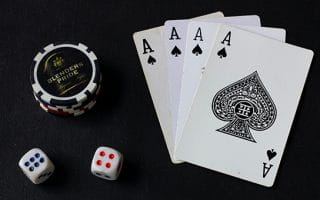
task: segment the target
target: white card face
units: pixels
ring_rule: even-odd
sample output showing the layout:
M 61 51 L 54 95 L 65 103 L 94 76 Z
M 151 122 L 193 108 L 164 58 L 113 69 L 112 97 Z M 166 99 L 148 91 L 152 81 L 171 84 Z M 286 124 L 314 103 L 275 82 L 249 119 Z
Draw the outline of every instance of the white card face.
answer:
M 184 127 L 195 95 L 201 79 L 204 68 L 209 58 L 215 39 L 215 35 L 220 25 L 216 23 L 193 22 L 188 25 L 193 29 L 205 27 L 205 31 L 213 37 L 206 40 L 208 41 L 204 46 L 207 50 L 207 55 L 203 55 L 202 58 L 189 54 L 185 59 L 184 71 L 181 85 L 182 85 L 180 96 L 178 127 L 176 133 L 176 137 L 175 146 L 179 141 Z M 269 37 L 280 41 L 284 42 L 286 33 L 284 29 L 263 27 L 246 26 L 238 25 L 233 25 L 249 31 Z M 197 45 L 195 42 L 191 42 L 194 43 L 188 47 Z
M 235 27 L 257 34 L 273 39 L 283 42 L 287 41 L 286 40 L 286 30 L 281 28 L 263 27 L 244 26 L 239 26 L 235 25 Z M 209 60 L 209 57 L 208 58 Z
M 173 150 L 172 131 L 172 123 L 171 119 L 169 93 L 168 78 L 168 74 L 166 62 L 166 56 L 164 50 L 162 35 L 162 27 L 159 27 L 135 33 L 133 36 L 136 47 L 142 67 L 152 99 L 160 124 L 164 137 L 170 155 L 171 161 L 176 162 L 172 156 Z
M 196 19 L 197 21 L 208 22 L 220 23 L 233 24 L 237 24 L 245 26 L 261 26 L 261 24 L 260 17 L 256 15 L 245 15 L 241 16 L 234 16 L 219 18 L 218 20 L 209 18 Z
M 171 20 L 165 22 L 163 34 L 164 38 L 165 49 L 167 57 L 169 85 L 171 110 L 172 116 L 173 133 L 172 136 L 174 142 L 175 140 L 175 129 L 177 121 L 178 115 L 178 110 L 180 94 L 182 74 L 182 70 L 184 58 L 185 47 L 186 41 L 186 37 L 188 24 L 190 20 Z
M 222 24 L 204 73 L 180 142 L 177 148 L 176 155 L 179 159 L 236 177 L 269 187 L 273 185 L 288 136 L 313 56 L 313 51 L 287 44 L 233 27 Z
M 218 24 L 203 22 L 204 18 L 200 21 L 193 21 L 188 24 L 188 27 L 186 39 L 186 45 L 184 57 L 184 61 L 170 67 L 171 68 L 177 68 L 172 73 L 172 79 L 168 83 L 175 85 L 174 88 L 173 97 L 171 98 L 173 107 L 173 120 L 177 123 L 173 123 L 174 129 L 175 145 L 178 142 L 181 136 L 183 127 L 185 125 L 189 110 L 191 106 L 195 91 L 198 86 L 196 83 L 200 78 L 201 74 L 201 68 L 203 68 L 215 40 Z M 260 18 L 254 14 L 249 16 L 226 17 L 207 20 L 211 22 L 233 24 L 236 25 L 243 25 L 260 26 Z M 173 59 L 171 55 L 167 60 Z M 195 67 L 195 72 L 192 71 Z
M 178 161 L 173 158 L 174 142 L 172 135 L 173 134 L 172 127 L 172 118 L 170 110 L 169 88 L 168 81 L 168 72 L 166 55 L 164 49 L 164 44 L 162 36 L 162 27 L 159 27 L 135 33 L 133 37 L 142 67 L 146 80 L 152 99 L 160 124 L 164 137 L 166 145 L 168 149 L 170 157 L 173 163 L 179 163 L 182 161 Z M 222 17 L 224 13 L 220 12 L 216 12 L 205 16 L 212 17 Z
M 184 54 L 186 42 L 186 37 L 189 20 L 170 20 L 165 23 L 163 34 L 164 35 L 165 49 L 167 56 L 168 64 L 170 100 L 171 106 L 170 105 L 172 115 L 173 133 L 172 137 L 174 141 L 176 141 L 177 133 L 176 129 L 178 121 L 178 114 L 180 98 L 181 86 L 182 75 L 184 62 Z M 221 13 L 215 13 L 213 14 L 204 16 L 192 19 L 193 20 L 204 20 L 222 22 L 236 23 L 255 26 L 260 26 L 260 17 L 253 15 L 248 16 L 230 17 L 221 18 Z
M 169 90 L 170 94 L 169 94 L 171 106 L 170 107 L 172 115 L 172 121 L 174 129 L 175 129 L 177 121 L 178 109 L 180 93 L 181 86 L 182 70 L 184 58 L 184 53 L 186 42 L 186 36 L 187 32 L 188 24 L 191 20 L 187 19 L 188 20 L 172 20 L 166 21 L 163 30 L 163 35 L 165 48 L 167 59 L 168 70 L 169 76 L 168 75 L 169 81 Z M 203 20 L 207 19 L 211 20 L 223 17 L 223 14 L 220 12 L 210 14 L 206 15 L 195 18 L 192 20 Z M 175 130 L 173 130 L 172 139 L 174 142 L 176 137 Z M 251 23 L 257 23 L 255 21 Z

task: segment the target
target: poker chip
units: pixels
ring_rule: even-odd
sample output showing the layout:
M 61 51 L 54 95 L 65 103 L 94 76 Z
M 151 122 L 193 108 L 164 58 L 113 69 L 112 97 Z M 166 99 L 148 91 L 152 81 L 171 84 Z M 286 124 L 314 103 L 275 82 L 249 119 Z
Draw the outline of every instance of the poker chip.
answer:
M 96 55 L 88 49 L 88 47 L 81 43 L 76 44 L 66 43 L 62 43 L 60 44 L 50 44 L 48 45 L 34 57 L 30 75 L 30 79 L 35 99 L 43 110 L 49 113 L 64 116 L 78 116 L 83 114 L 90 109 L 96 104 L 96 100 L 100 92 L 102 77 Z
M 36 101 L 38 102 L 41 108 L 45 111 L 49 113 L 65 116 L 78 116 L 85 113 L 87 111 L 91 110 L 94 105 L 96 104 L 96 100 L 97 96 L 92 100 L 88 102 L 83 105 L 77 107 L 67 108 L 60 107 L 58 108 L 51 105 L 46 104 L 42 102 L 35 96 Z
M 85 101 L 74 105 L 66 106 L 62 106 L 49 104 L 43 101 L 42 99 L 38 98 L 36 94 L 34 92 L 34 96 L 36 100 L 37 101 L 43 105 L 44 105 L 49 108 L 53 110 L 60 111 L 66 111 L 68 112 L 81 109 L 82 108 L 87 108 L 85 107 L 93 101 L 96 101 L 97 98 L 100 93 L 101 87 L 101 85 L 102 77 L 101 77 L 98 88 L 97 89 L 95 92 L 95 94 L 90 97 L 92 98 L 89 98 Z
M 40 107 L 43 110 L 51 114 L 53 114 L 61 116 L 79 116 L 85 113 L 90 110 L 91 110 L 91 109 L 96 103 L 96 101 L 92 101 L 94 102 L 91 102 L 87 108 L 83 108 L 76 111 L 77 110 L 71 111 L 66 111 L 56 110 L 48 107 L 48 106 L 41 103 L 39 103 Z
M 47 112 L 54 114 L 66 116 L 78 116 L 85 113 L 87 111 L 91 110 L 96 103 L 96 101 L 95 99 L 91 101 L 80 107 L 74 108 L 57 108 L 53 106 L 46 104 L 43 103 L 38 100 L 40 99 L 36 99 L 42 109 Z

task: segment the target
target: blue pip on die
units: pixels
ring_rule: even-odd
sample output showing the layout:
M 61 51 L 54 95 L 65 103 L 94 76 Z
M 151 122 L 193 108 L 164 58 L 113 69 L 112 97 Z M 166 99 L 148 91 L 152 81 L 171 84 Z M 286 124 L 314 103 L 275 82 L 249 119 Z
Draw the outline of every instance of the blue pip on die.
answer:
M 19 162 L 19 166 L 22 170 L 25 175 L 35 184 L 39 184 L 47 180 L 53 173 L 55 168 L 53 164 L 49 158 L 41 149 L 37 148 L 34 148 L 29 151 L 23 155 Z

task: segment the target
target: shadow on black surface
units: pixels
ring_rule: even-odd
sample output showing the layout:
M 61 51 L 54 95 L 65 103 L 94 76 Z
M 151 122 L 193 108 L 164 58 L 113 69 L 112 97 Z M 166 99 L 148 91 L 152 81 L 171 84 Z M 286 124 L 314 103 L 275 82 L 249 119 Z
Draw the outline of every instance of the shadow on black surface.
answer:
M 97 98 L 97 103 L 92 109 L 83 115 L 79 116 L 74 119 L 83 118 L 89 118 L 95 120 L 99 120 L 103 118 L 102 116 L 106 114 L 107 113 L 111 113 L 115 110 L 116 110 L 118 102 L 122 97 L 121 91 L 123 91 L 123 79 L 121 76 L 114 68 L 118 67 L 119 66 L 111 67 L 110 66 L 110 65 L 104 63 L 100 63 L 101 67 L 101 70 L 103 78 L 102 80 L 100 93 L 98 97 Z
M 55 170 L 53 174 L 48 180 L 41 184 L 41 186 L 48 187 L 55 187 L 57 186 L 62 187 L 68 183 L 68 170 L 65 170 L 65 169 L 67 165 L 60 160 L 58 159 L 53 159 L 52 163 L 53 162 L 55 166 Z
M 101 64 L 101 70 L 103 78 L 101 86 L 101 91 L 96 108 L 100 112 L 112 111 L 116 107 L 117 103 L 121 97 L 121 93 L 123 86 L 123 81 L 121 76 L 117 71 L 113 70 L 119 66 L 117 66 L 109 67 L 108 64 L 102 63 Z
M 311 78 L 312 70 L 314 70 L 314 66 L 315 60 L 313 60 L 311 64 L 310 71 L 306 79 L 306 82 L 304 88 L 303 88 L 299 103 L 291 126 L 289 134 L 284 151 L 282 157 L 282 164 L 280 164 L 278 170 L 277 175 L 275 179 L 274 186 L 273 184 L 272 188 L 276 188 L 280 187 L 280 180 L 287 177 L 281 177 L 285 175 L 284 174 L 283 171 L 288 170 L 283 167 L 287 164 L 284 164 L 291 158 L 288 155 L 289 148 L 292 148 L 293 144 L 293 141 L 299 132 L 301 130 L 298 128 L 302 126 L 300 125 L 299 127 L 299 123 L 303 124 L 303 126 L 307 125 L 303 121 L 302 111 L 304 108 L 304 104 L 308 102 L 306 96 L 310 94 L 308 94 L 311 82 Z M 312 105 L 312 102 L 309 102 L 309 105 Z
M 124 160 L 122 170 L 120 175 L 118 181 L 124 183 L 131 183 L 135 182 L 139 180 L 139 172 L 138 168 L 135 164 L 128 160 Z

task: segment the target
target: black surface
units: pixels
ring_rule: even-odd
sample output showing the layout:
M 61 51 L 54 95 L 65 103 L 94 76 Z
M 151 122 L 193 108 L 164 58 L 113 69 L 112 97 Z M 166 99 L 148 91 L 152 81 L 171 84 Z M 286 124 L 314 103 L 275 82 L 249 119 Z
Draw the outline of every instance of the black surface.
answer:
M 23 1 L 9 0 L 0 2 L 0 139 L 0 199 L 187 199 L 287 199 L 320 199 L 319 123 L 320 105 L 319 58 L 317 54 L 319 50 L 320 1 L 315 0 L 293 1 L 284 2 L 267 0 L 234 1 L 224 0 L 181 1 L 163 0 L 159 1 L 147 0 L 143 1 L 117 0 L 95 1 L 53 1 L 43 0 Z M 225 16 L 253 14 L 260 15 L 263 26 L 282 27 L 287 29 L 287 42 L 315 50 L 315 56 L 275 184 L 272 188 L 267 188 L 212 171 L 187 164 L 173 165 L 170 161 L 132 39 L 133 32 L 161 25 L 166 20 L 192 17 L 209 13 L 218 10 L 224 11 Z M 100 60 L 104 75 L 104 86 L 102 96 L 93 111 L 79 118 L 61 118 L 52 116 L 40 110 L 33 97 L 29 80 L 29 65 L 38 49 L 54 41 L 81 41 L 94 50 Z M 33 185 L 22 173 L 17 165 L 19 158 L 32 147 L 40 147 L 49 155 L 56 166 L 56 172 L 45 185 Z M 119 181 L 110 182 L 99 179 L 90 174 L 90 164 L 94 151 L 100 145 L 109 145 L 120 150 L 125 156 L 125 164 Z

